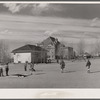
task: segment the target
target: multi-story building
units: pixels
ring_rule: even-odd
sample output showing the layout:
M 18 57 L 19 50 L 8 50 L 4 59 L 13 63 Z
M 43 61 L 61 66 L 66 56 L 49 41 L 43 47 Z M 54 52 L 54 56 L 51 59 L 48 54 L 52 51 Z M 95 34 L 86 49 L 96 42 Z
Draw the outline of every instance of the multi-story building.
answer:
M 63 44 L 58 41 L 59 40 L 53 37 L 48 37 L 48 38 L 44 40 L 44 41 L 39 44 L 37 44 L 48 51 L 47 54 L 47 59 L 49 60 L 62 59 L 62 58 L 71 59 L 72 59 L 74 55 L 73 51 L 74 52 L 72 47 L 67 47 Z
M 51 61 L 51 60 L 55 60 L 56 59 L 57 45 L 59 42 L 58 40 L 53 37 L 49 37 L 43 41 L 39 44 L 37 44 L 48 51 L 47 54 L 47 59 Z

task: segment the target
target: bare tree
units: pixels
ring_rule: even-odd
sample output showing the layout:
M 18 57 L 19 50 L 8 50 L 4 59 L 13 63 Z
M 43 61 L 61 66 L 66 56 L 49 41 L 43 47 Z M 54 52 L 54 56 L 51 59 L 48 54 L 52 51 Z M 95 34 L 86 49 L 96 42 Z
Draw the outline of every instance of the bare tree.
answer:
M 99 39 L 97 39 L 94 45 L 94 49 L 95 47 L 94 52 L 95 54 L 99 54 L 100 52 L 100 43 Z
M 10 53 L 8 44 L 3 40 L 0 40 L 0 62 L 5 63 L 9 61 L 10 59 Z
M 79 55 L 83 55 L 83 54 L 85 51 L 85 43 L 83 39 L 80 39 L 79 43 L 77 45 L 77 51 Z

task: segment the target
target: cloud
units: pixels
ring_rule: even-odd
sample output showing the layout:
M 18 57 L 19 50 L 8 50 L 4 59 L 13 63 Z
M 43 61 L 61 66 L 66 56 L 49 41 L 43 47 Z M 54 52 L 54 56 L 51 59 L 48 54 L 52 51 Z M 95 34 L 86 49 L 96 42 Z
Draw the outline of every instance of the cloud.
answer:
M 28 41 L 33 40 L 38 41 L 42 40 L 41 41 L 49 36 L 53 36 L 57 38 L 65 38 L 65 41 L 73 41 L 82 38 L 89 39 L 94 39 L 96 37 L 100 38 L 100 28 L 94 27 L 90 27 L 90 20 L 71 19 L 58 18 L 54 17 L 55 18 L 49 17 L 32 17 L 34 16 L 29 17 L 25 16 L 21 16 L 13 15 L 14 16 L 8 15 L 1 15 L 0 13 L 0 38 L 18 40 L 18 41 L 21 40 L 23 41 L 24 40 Z M 85 25 L 88 25 L 88 27 L 85 27 Z M 77 24 L 77 25 L 75 24 L 76 22 Z
M 97 17 L 96 17 L 92 19 L 92 22 L 94 22 L 100 19 Z
M 39 4 L 33 4 L 33 7 L 31 11 L 33 15 L 39 15 L 43 12 L 45 12 L 49 10 L 50 8 L 49 9 L 49 4 L 47 3 L 41 3 Z
M 38 6 L 38 7 L 43 8 L 47 8 L 49 4 L 45 3 L 40 3 Z
M 45 31 L 44 35 L 51 36 L 59 31 L 55 30 L 52 30 L 50 31 Z
M 46 3 L 37 3 L 39 4 L 35 3 L 31 4 L 27 3 L 29 4 L 23 3 L 24 4 L 19 3 L 21 4 L 17 3 L 4 3 L 3 6 L 7 7 L 9 11 L 11 11 L 13 13 L 20 12 L 22 9 L 30 7 L 32 10 L 31 9 L 32 13 L 40 14 L 38 13 L 42 13 L 40 12 L 44 11 L 48 9 L 48 5 L 50 4 Z
M 97 21 L 100 21 L 100 19 L 97 17 L 96 17 L 92 19 L 90 26 L 97 26 Z
M 12 12 L 13 13 L 21 11 L 20 10 L 20 5 L 18 5 L 15 3 L 5 3 L 4 6 L 8 8 L 8 10 Z
M 87 19 L 91 19 L 92 21 L 92 18 L 95 22 L 96 19 L 94 18 L 98 17 L 96 18 L 100 18 L 100 10 L 97 9 L 100 9 L 100 5 L 98 4 L 92 4 L 94 5 L 86 4 L 71 4 L 63 3 L 65 4 L 61 3 L 46 3 L 48 2 L 44 3 L 45 2 L 41 3 L 43 2 L 39 3 L 6 3 L 2 4 L 1 2 L 0 7 L 0 14 L 1 12 L 4 13 L 9 13 L 9 11 L 13 13 L 17 13 L 19 15 L 32 15 L 30 16 L 37 14 L 37 15 L 42 14 L 41 16 L 50 16 L 50 17 L 52 16 L 67 18 L 65 17 L 70 18 L 74 18 Z

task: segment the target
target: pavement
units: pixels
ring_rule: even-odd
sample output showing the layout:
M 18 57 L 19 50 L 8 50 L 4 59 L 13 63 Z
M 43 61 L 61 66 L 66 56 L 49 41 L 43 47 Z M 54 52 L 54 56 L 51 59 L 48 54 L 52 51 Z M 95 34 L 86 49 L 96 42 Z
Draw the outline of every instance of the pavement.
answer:
M 100 59 L 94 59 L 90 60 L 92 65 L 91 66 L 91 72 L 89 73 L 87 73 L 86 62 L 84 60 L 78 61 L 73 61 L 75 62 L 69 61 L 65 61 L 66 65 L 65 70 L 64 68 L 64 73 L 61 73 L 60 65 L 56 63 L 46 64 L 39 64 L 35 65 L 36 72 L 31 72 L 29 69 L 29 65 L 28 67 L 28 71 L 24 71 L 24 64 L 10 64 L 9 76 L 5 76 L 5 70 L 4 73 L 4 77 L 0 77 L 0 88 L 100 88 Z M 25 77 L 22 76 L 25 75 Z

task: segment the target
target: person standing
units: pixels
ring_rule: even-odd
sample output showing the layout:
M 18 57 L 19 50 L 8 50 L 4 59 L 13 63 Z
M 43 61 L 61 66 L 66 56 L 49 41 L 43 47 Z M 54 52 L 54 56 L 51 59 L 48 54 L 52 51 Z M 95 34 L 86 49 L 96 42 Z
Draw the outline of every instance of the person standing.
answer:
M 59 63 L 59 59 L 57 57 L 57 63 Z
M 26 61 L 24 66 L 24 70 L 27 71 L 28 62 Z
M 0 68 L 0 78 L 1 76 L 1 66 Z
M 90 73 L 90 69 L 91 63 L 89 59 L 89 57 L 86 64 L 87 70 L 88 68 L 87 72 Z
M 65 63 L 62 59 L 60 63 L 61 67 L 61 72 L 62 74 L 65 67 Z
M 9 68 L 9 63 L 6 63 L 5 69 L 6 73 L 6 76 L 8 76 Z
M 2 67 L 0 67 L 0 78 L 3 74 L 2 75 L 3 70 Z
M 4 76 L 3 73 L 3 69 L 4 68 L 0 67 L 0 77 L 3 76 Z

